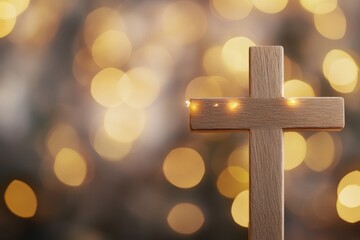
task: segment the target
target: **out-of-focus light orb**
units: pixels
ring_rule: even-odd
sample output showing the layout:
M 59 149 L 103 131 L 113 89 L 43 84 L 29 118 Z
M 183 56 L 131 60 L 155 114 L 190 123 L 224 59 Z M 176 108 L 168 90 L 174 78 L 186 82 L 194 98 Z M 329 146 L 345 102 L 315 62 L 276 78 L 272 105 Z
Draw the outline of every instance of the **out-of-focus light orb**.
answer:
M 343 205 L 347 207 L 352 208 L 359 207 L 360 205 L 360 185 L 347 185 L 346 187 L 342 189 L 338 197 L 339 202 Z
M 119 161 L 123 159 L 124 157 L 128 155 L 132 148 L 133 143 L 120 142 L 110 137 L 103 127 L 100 127 L 96 130 L 93 141 L 93 146 L 95 150 L 103 159 L 111 161 Z
M 130 70 L 126 73 L 129 78 L 129 84 L 131 88 L 131 91 L 128 97 L 124 99 L 124 102 L 130 106 L 139 109 L 144 108 L 152 104 L 156 100 L 159 95 L 161 87 L 161 82 L 160 77 L 153 71 L 149 68 L 141 67 L 137 67 L 139 68 L 134 68 Z
M 235 149 L 230 155 L 228 159 L 228 166 L 238 166 L 240 167 L 248 172 L 249 172 L 249 146 L 248 141 L 247 143 Z
M 6 205 L 11 212 L 17 216 L 23 218 L 29 218 L 34 216 L 36 212 L 37 208 L 37 198 L 32 188 L 27 184 L 21 181 L 17 180 L 13 180 L 8 186 L 5 191 L 4 197 Z
M 67 124 L 61 123 L 59 123 L 54 126 L 49 132 L 46 142 L 47 148 L 50 153 L 54 158 L 62 148 L 69 148 L 78 149 L 79 147 L 79 139 L 78 135 L 73 127 Z
M 226 71 L 222 58 L 222 46 L 214 46 L 206 50 L 203 56 L 203 60 L 202 64 L 204 69 L 208 76 L 209 75 L 215 75 L 224 76 L 226 75 Z
M 92 46 L 96 38 L 105 32 L 112 30 L 125 31 L 126 29 L 125 25 L 122 18 L 119 13 L 115 9 L 106 7 L 103 7 L 96 9 L 87 15 L 84 25 L 84 39 L 87 46 L 90 47 Z
M 347 222 L 351 223 L 355 223 L 360 221 L 360 206 L 352 208 L 351 208 L 344 206 L 339 200 L 336 202 L 336 206 L 337 212 L 340 218 Z
M 54 171 L 57 178 L 63 183 L 70 186 L 80 186 L 84 181 L 86 177 L 87 173 L 87 165 L 85 160 L 81 154 L 74 150 L 69 148 L 64 148 L 58 152 L 55 158 L 54 167 Z
M 249 173 L 244 169 L 240 167 L 236 166 L 231 166 L 226 168 L 222 171 L 218 177 L 217 182 L 217 187 L 219 192 L 224 196 L 228 198 L 235 198 L 240 192 L 245 190 L 249 188 Z
M 174 206 L 170 211 L 167 217 L 167 221 L 170 227 L 177 233 L 187 235 L 192 234 L 200 230 L 203 225 L 205 221 L 204 215 L 199 207 L 193 204 L 189 203 L 181 203 Z
M 252 10 L 253 4 L 251 0 L 211 0 L 211 3 L 214 10 L 222 17 L 228 20 L 238 20 L 246 18 Z
M 323 63 L 323 73 L 329 82 L 333 89 L 339 92 L 346 93 L 352 92 L 355 88 L 358 82 L 358 75 L 359 69 L 357 64 L 353 58 L 349 54 L 344 51 L 338 49 L 334 49 L 329 51 L 325 57 Z
M 354 171 L 353 171 L 345 175 L 339 183 L 337 190 L 337 194 L 339 195 L 342 190 L 347 186 L 350 185 L 359 185 L 360 187 L 360 171 L 356 171 L 358 170 Z
M 224 45 L 222 51 L 222 58 L 226 67 L 228 68 L 228 70 L 234 73 L 247 73 L 249 70 L 249 47 L 254 46 L 255 46 L 255 43 L 251 40 L 245 37 L 236 37 L 227 41 Z
M 74 58 L 73 65 L 73 73 L 76 79 L 80 85 L 85 86 L 89 86 L 93 78 L 97 73 L 99 70 L 99 68 L 95 63 L 92 58 L 91 53 L 88 49 L 84 48 L 79 50 L 76 54 Z
M 50 6 L 40 2 L 33 2 L 29 7 L 27 11 L 18 19 L 18 23 L 12 34 L 9 36 L 10 40 L 18 44 L 23 44 L 27 46 L 36 47 L 40 47 L 50 42 L 53 38 L 57 32 L 60 22 L 60 12 L 55 10 Z
M 171 151 L 166 157 L 163 164 L 163 172 L 167 180 L 172 184 L 177 187 L 186 189 L 191 188 L 199 184 L 203 177 L 205 172 L 205 167 L 204 162 L 201 156 L 198 152 L 193 149 L 189 148 L 176 148 Z
M 7 2 L 1 1 L 0 2 L 0 38 L 7 36 L 14 28 L 16 22 L 16 18 L 17 14 L 15 7 L 11 4 Z
M 343 38 L 346 32 L 346 28 L 347 24 L 346 22 L 346 18 L 343 12 L 340 8 L 336 8 L 334 11 L 324 14 L 314 14 L 314 23 L 317 30 L 320 34 L 329 39 L 330 39 L 334 40 Z
M 328 168 L 333 163 L 335 155 L 335 144 L 333 139 L 329 133 L 325 132 L 318 132 L 309 137 L 306 142 L 307 144 L 307 155 L 305 159 L 305 164 L 311 169 L 319 172 L 324 170 Z
M 146 122 L 146 115 L 144 111 L 140 109 L 136 109 L 132 108 L 125 104 L 123 104 L 115 108 L 108 109 L 105 115 L 104 120 L 104 126 L 106 131 L 110 137 L 117 141 L 130 143 L 135 141 L 139 137 L 143 130 L 145 126 Z
M 304 138 L 301 134 L 294 132 L 285 132 L 284 135 L 284 169 L 286 170 L 290 170 L 295 168 L 301 164 L 305 158 L 307 149 L 306 148 L 306 142 Z
M 169 79 L 169 77 L 173 71 L 174 67 L 174 58 L 170 54 L 168 50 L 161 46 L 157 45 L 150 44 L 146 45 L 132 54 L 130 65 L 136 67 L 141 67 L 145 66 L 147 67 L 156 73 L 158 80 L 161 84 L 165 84 Z
M 1 0 L 1 2 L 6 2 L 11 4 L 14 8 L 16 12 L 16 15 L 20 15 L 22 13 L 28 8 L 30 1 L 31 0 Z M 0 8 L 1 10 L 1 5 Z
M 162 14 L 162 24 L 164 32 L 169 39 L 175 44 L 184 45 L 193 43 L 201 39 L 204 35 L 207 29 L 207 18 L 205 13 L 201 6 L 194 2 L 190 1 L 176 1 L 169 4 L 164 10 Z
M 100 35 L 94 42 L 91 48 L 94 62 L 101 68 L 112 67 L 119 67 L 125 64 L 129 59 L 131 55 L 132 49 L 132 45 L 126 34 L 120 31 L 110 30 Z
M 245 190 L 238 194 L 234 200 L 232 204 L 231 211 L 232 216 L 235 222 L 239 225 L 246 228 L 249 226 L 249 190 Z
M 288 2 L 288 0 L 252 0 L 255 7 L 259 10 L 263 12 L 272 14 L 277 13 L 283 10 L 286 6 Z
M 216 78 L 206 77 L 207 76 L 202 76 L 194 79 L 188 84 L 186 90 L 185 95 L 185 99 L 196 98 L 204 98 L 219 97 L 223 96 L 222 90 L 220 84 L 217 80 Z
M 100 104 L 106 107 L 114 107 L 120 105 L 130 94 L 132 90 L 129 80 L 128 76 L 122 71 L 118 69 L 114 68 L 106 68 L 97 73 L 93 79 L 91 83 L 91 94 L 96 101 Z
M 300 4 L 301 4 L 303 8 L 312 13 L 317 14 L 325 14 L 330 12 L 336 9 L 337 5 L 337 0 L 300 0 Z
M 291 79 L 293 80 L 286 81 L 284 85 L 284 96 L 287 97 L 311 97 L 315 96 L 315 93 L 312 87 L 308 84 L 303 81 L 296 79 Z

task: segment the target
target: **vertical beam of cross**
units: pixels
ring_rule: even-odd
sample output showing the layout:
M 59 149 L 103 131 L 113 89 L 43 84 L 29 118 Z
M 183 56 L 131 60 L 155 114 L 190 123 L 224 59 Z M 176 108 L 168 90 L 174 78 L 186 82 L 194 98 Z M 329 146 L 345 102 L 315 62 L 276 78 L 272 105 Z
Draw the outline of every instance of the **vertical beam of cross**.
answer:
M 258 128 L 256 129 L 250 129 L 249 138 L 250 146 L 250 162 L 249 166 L 250 174 L 250 214 L 249 233 L 250 239 L 284 239 L 284 192 L 283 155 L 283 132 L 281 128 L 276 128 L 268 129 Z M 283 97 L 283 51 L 282 47 L 275 47 L 271 48 L 250 48 L 250 98 L 270 99 Z
M 293 98 L 289 99 L 283 97 L 283 47 L 251 47 L 250 52 L 250 97 L 236 98 L 190 99 L 190 128 L 195 131 L 249 130 L 250 160 L 250 214 L 249 235 L 251 240 L 262 240 L 266 239 L 277 240 L 284 240 L 284 230 L 283 149 L 283 129 L 332 130 L 338 130 L 344 128 L 344 102 L 342 98 L 331 97 Z

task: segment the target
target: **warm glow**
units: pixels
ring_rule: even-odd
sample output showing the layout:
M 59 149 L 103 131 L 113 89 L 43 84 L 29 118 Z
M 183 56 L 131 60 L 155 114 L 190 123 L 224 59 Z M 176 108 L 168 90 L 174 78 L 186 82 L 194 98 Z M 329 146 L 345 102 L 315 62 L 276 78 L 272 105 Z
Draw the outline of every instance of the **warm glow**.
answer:
M 346 22 L 346 18 L 343 12 L 340 8 L 336 8 L 334 11 L 324 14 L 315 14 L 314 17 L 314 23 L 317 30 L 320 34 L 329 39 L 333 39 L 334 40 L 343 38 L 345 34 L 346 30 L 347 23 Z
M 54 170 L 55 174 L 60 181 L 65 184 L 71 186 L 80 186 L 84 181 L 86 177 L 87 171 L 87 165 L 85 159 L 79 153 L 72 149 L 68 148 L 62 148 L 56 156 L 54 164 Z
M 286 170 L 290 170 L 295 168 L 301 164 L 305 157 L 306 153 L 306 142 L 304 138 L 301 134 L 294 132 L 285 132 L 284 135 L 284 169 Z
M 111 161 L 119 161 L 123 159 L 129 153 L 132 148 L 132 143 L 120 142 L 115 140 L 109 136 L 103 127 L 99 127 L 95 133 L 93 141 L 93 146 L 96 152 L 104 159 Z
M 129 83 L 131 88 L 131 92 L 128 97 L 124 99 L 125 103 L 134 108 L 144 108 L 152 104 L 156 100 L 159 95 L 161 87 L 160 77 L 153 71 L 151 69 L 143 67 L 135 68 L 130 70 L 126 73 L 130 80 Z
M 222 58 L 226 67 L 228 68 L 228 70 L 234 73 L 240 73 L 238 72 L 247 73 L 249 70 L 249 47 L 254 46 L 255 46 L 255 43 L 249 39 L 245 37 L 236 37 L 227 41 L 223 47 L 222 52 Z
M 104 68 L 109 67 L 119 67 L 123 65 L 128 61 L 132 51 L 132 46 L 130 41 L 125 33 L 118 31 L 110 30 L 100 35 L 94 42 L 91 49 L 94 62 L 100 67 Z
M 286 99 L 286 102 L 288 106 L 294 107 L 298 105 L 298 101 L 297 98 L 290 98 Z
M 191 188 L 199 184 L 203 177 L 205 172 L 205 167 L 204 162 L 202 158 L 199 153 L 194 150 L 190 148 L 177 148 L 170 151 L 170 152 L 165 159 L 163 165 L 163 171 L 166 178 L 170 183 L 177 187 L 182 188 Z
M 33 190 L 30 186 L 23 182 L 18 180 L 13 180 L 8 186 L 5 191 L 4 197 L 6 205 L 12 213 L 20 217 L 25 218 L 29 218 L 34 216 L 36 212 L 37 208 L 37 198 Z
M 216 80 L 219 78 L 215 78 L 202 76 L 203 77 L 198 77 L 192 80 L 187 86 L 185 94 L 185 99 L 196 98 L 205 98 L 220 97 L 224 96 L 219 81 Z
M 323 66 L 323 74 L 328 80 L 332 87 L 337 91 L 345 93 L 352 92 L 355 88 L 357 84 L 358 80 L 358 73 L 359 69 L 354 59 L 347 53 L 341 50 L 334 49 L 327 53 L 324 59 Z
M 213 46 L 206 50 L 203 56 L 203 59 L 202 64 L 205 71 L 207 75 L 211 75 L 226 76 L 227 70 L 222 59 L 222 46 Z
M 350 208 L 345 206 L 338 200 L 336 203 L 336 206 L 337 212 L 340 218 L 347 222 L 351 223 L 355 223 L 360 221 L 360 206 L 354 208 Z
M 253 3 L 256 8 L 261 11 L 267 13 L 271 13 L 271 14 L 280 12 L 281 11 L 285 8 L 288 2 L 288 0 L 253 0 Z
M 85 42 L 90 48 L 98 36 L 99 36 L 105 32 L 112 30 L 125 31 L 125 25 L 122 18 L 119 13 L 115 10 L 111 8 L 105 7 L 100 8 L 96 9 L 88 14 L 85 20 L 84 27 L 84 36 Z
M 230 155 L 228 159 L 228 166 L 238 166 L 249 172 L 249 145 L 247 141 L 246 143 L 235 149 Z
M 94 99 L 100 104 L 106 107 L 114 107 L 120 105 L 130 94 L 132 90 L 128 77 L 125 73 L 118 69 L 114 68 L 107 68 L 102 70 L 98 73 L 96 75 L 93 79 L 91 83 L 91 93 Z
M 340 193 L 338 197 L 339 202 L 343 205 L 350 208 L 360 207 L 360 185 L 347 185 Z
M 300 4 L 303 5 L 301 6 L 310 12 L 316 14 L 325 14 L 330 12 L 336 9 L 337 5 L 337 0 L 300 0 Z
M 238 20 L 246 18 L 248 16 L 252 9 L 253 5 L 251 0 L 211 0 L 211 3 L 213 8 L 216 12 L 218 14 L 222 17 L 228 20 Z
M 16 12 L 16 15 L 20 15 L 22 13 L 28 8 L 30 1 L 31 0 L 1 0 L 1 2 L 6 2 L 12 5 L 14 8 Z M 1 5 L 0 8 L 1 9 L 2 9 Z
M 305 159 L 305 164 L 311 169 L 315 171 L 322 171 L 328 168 L 333 163 L 335 155 L 335 144 L 333 139 L 329 133 L 325 132 L 320 132 L 314 134 L 307 139 L 307 155 Z
M 337 191 L 337 194 L 340 195 L 340 193 L 346 186 L 351 185 L 359 185 L 360 187 L 360 171 L 356 171 L 358 170 L 354 171 L 353 171 L 344 176 L 340 182 L 339 183 Z
M 232 101 L 228 103 L 228 108 L 230 111 L 234 111 L 238 109 L 240 105 L 241 104 L 237 101 Z
M 57 155 L 60 150 L 67 147 L 69 148 L 78 149 L 79 147 L 79 139 L 78 135 L 73 127 L 69 125 L 63 123 L 59 123 L 54 126 L 49 132 L 46 143 L 47 145 L 48 150 L 54 158 Z
M 1 1 L 0 2 L 0 38 L 7 36 L 13 29 L 15 25 L 17 13 L 15 7 L 11 4 L 7 2 Z
M 200 208 L 194 204 L 188 203 L 180 203 L 173 207 L 170 211 L 167 217 L 167 221 L 170 227 L 177 233 L 186 235 L 196 233 L 203 225 L 205 220 L 202 212 Z
M 202 38 L 205 33 L 207 29 L 207 18 L 201 6 L 194 2 L 190 1 L 175 1 L 177 2 L 170 3 L 165 9 L 162 15 L 162 24 L 165 35 L 170 39 L 173 43 L 181 45 L 186 44 L 190 44 L 195 42 Z
M 143 130 L 145 126 L 146 120 L 146 115 L 144 111 L 140 109 L 135 109 L 128 106 L 122 103 L 119 107 L 108 109 L 105 115 L 104 122 L 104 126 L 106 131 L 110 137 L 117 141 L 130 143 L 134 141 L 139 137 Z
M 249 189 L 249 173 L 244 169 L 240 167 L 236 166 L 230 166 L 223 170 L 218 177 L 217 182 L 217 187 L 220 193 L 224 196 L 228 198 L 234 198 L 242 191 Z
M 286 81 L 284 85 L 284 96 L 289 98 L 292 99 L 292 97 L 311 97 L 315 96 L 315 93 L 312 87 L 308 84 L 303 81 L 296 79 L 291 79 L 293 80 Z
M 231 209 L 231 213 L 234 220 L 237 224 L 243 227 L 248 227 L 249 223 L 249 190 L 246 190 L 237 195 L 233 202 Z

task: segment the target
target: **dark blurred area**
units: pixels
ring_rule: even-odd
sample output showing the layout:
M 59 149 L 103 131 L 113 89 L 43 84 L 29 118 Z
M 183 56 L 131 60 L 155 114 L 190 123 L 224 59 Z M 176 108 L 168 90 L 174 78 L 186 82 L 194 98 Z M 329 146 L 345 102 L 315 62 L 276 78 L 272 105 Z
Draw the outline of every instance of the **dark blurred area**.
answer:
M 247 239 L 249 190 L 248 136 L 246 132 L 224 133 L 194 133 L 189 130 L 187 100 L 193 97 L 231 97 L 248 95 L 248 47 L 258 45 L 283 45 L 285 53 L 285 96 L 342 96 L 346 101 L 346 128 L 340 132 L 285 132 L 285 239 L 300 240 L 360 239 L 360 152 L 358 146 L 360 135 L 359 53 L 360 49 L 360 2 L 340 0 L 177 0 L 88 1 L 0 0 L 0 196 L 0 239 L 58 239 L 81 240 L 130 239 Z

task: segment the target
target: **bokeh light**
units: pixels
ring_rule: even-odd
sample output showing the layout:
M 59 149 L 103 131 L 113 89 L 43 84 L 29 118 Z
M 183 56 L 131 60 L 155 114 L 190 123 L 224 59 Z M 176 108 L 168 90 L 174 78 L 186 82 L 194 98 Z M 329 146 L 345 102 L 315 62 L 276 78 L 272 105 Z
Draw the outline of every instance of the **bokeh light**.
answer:
M 293 80 L 286 81 L 284 85 L 284 96 L 287 97 L 311 97 L 315 96 L 315 93 L 313 89 L 309 84 L 297 79 L 291 79 Z
M 76 79 L 79 83 L 80 85 L 85 86 L 89 86 L 91 83 L 91 81 L 95 75 L 99 72 L 100 68 L 96 65 L 92 58 L 91 53 L 87 48 L 83 48 L 78 51 L 75 55 L 73 63 L 73 73 Z
M 15 7 L 9 3 L 8 2 L 0 1 L 0 38 L 7 36 L 13 29 L 15 25 L 17 13 Z
M 336 8 L 336 9 L 328 13 L 324 14 L 315 14 L 314 17 L 314 23 L 317 30 L 320 34 L 329 39 L 333 39 L 334 40 L 343 38 L 346 32 L 347 23 L 346 18 L 343 12 L 340 8 Z
M 360 207 L 360 185 L 347 185 L 346 187 L 342 189 L 338 197 L 339 202 L 343 205 L 349 208 L 351 208 Z
M 306 140 L 307 146 L 307 155 L 305 159 L 305 164 L 311 169 L 315 171 L 321 171 L 325 170 L 331 166 L 334 161 L 335 155 L 335 143 L 332 137 L 329 133 L 325 132 L 320 132 L 312 135 Z
M 121 142 L 116 140 L 108 135 L 103 126 L 100 126 L 96 131 L 92 142 L 95 150 L 102 158 L 111 161 L 119 161 L 123 159 L 131 151 L 133 144 L 128 142 Z
M 139 109 L 135 109 L 128 106 L 123 104 L 115 108 L 108 109 L 105 115 L 104 120 L 104 126 L 106 131 L 110 137 L 118 141 L 130 143 L 136 140 L 140 135 L 144 129 L 146 122 L 146 114 L 143 110 Z
M 205 167 L 204 162 L 201 156 L 198 152 L 191 148 L 177 148 L 170 151 L 164 160 L 162 169 L 165 176 L 168 181 L 175 186 L 181 188 L 191 188 L 199 184 L 203 177 L 205 172 Z
M 188 84 L 186 90 L 185 95 L 185 99 L 198 98 L 222 97 L 223 95 L 219 80 L 219 78 L 215 78 L 211 77 L 202 76 L 194 79 Z
M 359 185 L 360 187 L 360 171 L 356 170 L 351 172 L 350 172 L 344 176 L 341 180 L 338 185 L 337 192 L 338 196 L 340 193 L 346 186 L 351 185 Z
M 236 166 L 231 166 L 226 168 L 222 171 L 218 177 L 216 182 L 218 190 L 222 195 L 228 198 L 234 198 L 241 192 L 247 189 L 249 189 L 249 172 L 244 169 L 240 167 Z
M 124 22 L 119 12 L 112 8 L 106 7 L 101 7 L 90 12 L 87 16 L 85 20 L 84 27 L 84 39 L 88 47 L 91 47 L 98 36 L 108 31 L 114 30 L 121 31 L 125 31 L 126 27 Z
M 132 51 L 132 45 L 129 39 L 125 33 L 119 31 L 111 30 L 104 33 L 97 37 L 93 44 L 91 49 L 94 62 L 100 67 L 104 68 L 109 67 L 120 67 L 126 63 L 129 59 L 131 55 Z
M 325 14 L 330 12 L 336 9 L 337 5 L 337 0 L 300 0 L 300 4 L 301 4 L 303 8 L 312 13 L 317 14 Z
M 168 214 L 167 221 L 170 227 L 177 233 L 187 235 L 192 234 L 200 230 L 203 225 L 205 221 L 205 218 L 200 208 L 194 204 L 188 203 L 180 203 L 173 207 Z
M 358 80 L 358 75 L 359 69 L 357 64 L 353 58 L 346 52 L 338 49 L 333 49 L 327 53 L 324 59 L 323 64 L 323 74 L 327 79 L 334 90 L 345 93 L 352 92 L 355 88 L 357 84 Z
M 175 44 L 184 45 L 193 43 L 201 39 L 204 35 L 207 29 L 207 18 L 203 10 L 197 3 L 190 1 L 177 1 L 169 4 L 164 10 L 162 16 L 162 22 L 163 30 L 168 39 Z
M 37 198 L 32 188 L 26 183 L 19 180 L 13 180 L 7 187 L 5 191 L 4 197 L 6 205 L 11 212 L 17 216 L 23 218 L 29 218 L 34 216 L 36 212 L 37 208 Z
M 152 104 L 156 100 L 159 95 L 161 88 L 161 78 L 153 71 L 149 68 L 141 67 L 137 67 L 139 68 L 134 68 L 130 70 L 126 73 L 130 80 L 129 83 L 131 90 L 129 96 L 123 100 L 130 106 L 134 108 L 144 108 Z
M 97 73 L 93 79 L 91 83 L 91 94 L 96 101 L 100 104 L 106 107 L 114 107 L 119 105 L 130 95 L 132 90 L 128 76 L 120 70 L 115 68 L 106 68 Z
M 73 127 L 67 124 L 63 123 L 59 123 L 55 125 L 54 125 L 50 131 L 49 132 L 46 141 L 47 148 L 53 157 L 55 157 L 61 149 L 66 148 L 78 149 L 79 147 L 79 139 L 78 135 Z
M 355 223 L 360 221 L 360 206 L 352 208 L 351 208 L 344 206 L 339 200 L 336 202 L 336 206 L 337 212 L 340 218 L 345 221 L 349 223 Z
M 235 222 L 239 225 L 247 228 L 249 225 L 249 190 L 245 190 L 237 195 L 232 204 L 231 211 L 232 216 Z
M 234 73 L 248 73 L 249 69 L 249 47 L 254 46 L 256 46 L 254 42 L 248 38 L 240 36 L 241 37 L 236 37 L 229 40 L 224 44 L 222 51 L 222 58 L 226 67 L 228 68 L 228 70 Z
M 253 3 L 255 7 L 259 10 L 263 12 L 272 14 L 277 13 L 283 10 L 286 6 L 288 2 L 288 0 L 265 0 L 267 1 L 261 0 L 253 0 Z
M 238 166 L 247 171 L 248 173 L 249 171 L 249 145 L 247 141 L 245 144 L 243 144 L 237 148 L 233 151 L 231 153 L 229 156 L 228 161 L 228 166 Z
M 306 148 L 306 142 L 304 138 L 301 134 L 294 132 L 285 132 L 284 135 L 284 169 L 286 170 L 290 170 L 295 168 L 301 164 L 305 158 L 307 149 Z
M 31 0 L 1 0 L 1 2 L 6 2 L 12 5 L 16 11 L 16 15 L 20 15 L 22 13 L 28 8 L 30 1 Z M 1 10 L 1 6 L 0 8 Z
M 251 0 L 211 0 L 211 3 L 213 8 L 216 12 L 218 15 L 227 20 L 238 20 L 246 18 L 252 10 L 253 4 Z
M 81 154 L 74 150 L 69 148 L 64 148 L 59 151 L 55 158 L 54 165 L 54 171 L 57 178 L 63 183 L 70 186 L 80 186 L 84 181 L 86 177 L 87 173 L 87 164 L 85 160 Z

